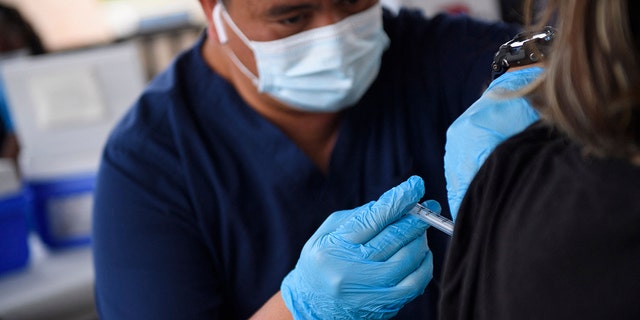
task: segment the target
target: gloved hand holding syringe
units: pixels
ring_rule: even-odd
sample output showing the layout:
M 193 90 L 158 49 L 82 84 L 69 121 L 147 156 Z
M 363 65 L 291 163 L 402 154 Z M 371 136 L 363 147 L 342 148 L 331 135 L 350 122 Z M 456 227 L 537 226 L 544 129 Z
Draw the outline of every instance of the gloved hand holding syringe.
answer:
M 409 211 L 409 214 L 413 215 L 428 223 L 428 224 L 445 233 L 451 236 L 453 233 L 454 225 L 453 221 L 446 218 L 441 215 L 432 208 L 440 208 L 439 204 L 434 200 L 429 200 L 423 204 L 425 205 L 417 204 Z

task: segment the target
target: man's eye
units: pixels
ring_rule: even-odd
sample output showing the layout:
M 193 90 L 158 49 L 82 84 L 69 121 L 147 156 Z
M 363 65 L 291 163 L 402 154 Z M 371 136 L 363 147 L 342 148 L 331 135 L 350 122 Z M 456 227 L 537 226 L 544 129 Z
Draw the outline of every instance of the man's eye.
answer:
M 291 25 L 299 23 L 304 19 L 304 15 L 295 15 L 297 16 L 287 17 L 289 18 L 279 20 L 280 23 L 286 25 Z

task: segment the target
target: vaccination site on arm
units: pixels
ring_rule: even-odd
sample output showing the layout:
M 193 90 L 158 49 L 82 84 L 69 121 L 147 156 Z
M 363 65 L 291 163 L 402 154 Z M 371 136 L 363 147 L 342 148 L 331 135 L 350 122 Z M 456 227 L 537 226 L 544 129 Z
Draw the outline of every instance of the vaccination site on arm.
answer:
M 631 319 L 640 314 L 628 297 L 640 286 L 637 238 L 632 228 L 640 217 L 633 194 L 639 190 L 637 118 L 638 61 L 636 7 L 631 0 L 538 0 L 526 1 L 384 0 L 68 0 L 65 9 L 53 0 L 0 0 L 0 143 L 0 319 L 549 319 L 618 317 Z M 588 48 L 588 59 L 575 54 Z

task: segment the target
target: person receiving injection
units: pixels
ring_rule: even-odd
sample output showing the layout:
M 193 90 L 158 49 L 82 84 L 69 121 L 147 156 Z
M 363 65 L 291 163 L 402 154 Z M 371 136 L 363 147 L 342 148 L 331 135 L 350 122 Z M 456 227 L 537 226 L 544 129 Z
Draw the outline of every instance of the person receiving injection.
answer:
M 640 319 L 640 309 L 636 296 L 640 290 L 640 200 L 640 22 L 640 2 L 633 0 L 548 0 L 546 16 L 557 21 L 558 35 L 539 81 L 519 93 L 530 98 L 540 115 L 540 120 L 498 146 L 480 168 L 461 201 L 456 220 L 456 228 L 445 264 L 440 320 L 469 319 Z

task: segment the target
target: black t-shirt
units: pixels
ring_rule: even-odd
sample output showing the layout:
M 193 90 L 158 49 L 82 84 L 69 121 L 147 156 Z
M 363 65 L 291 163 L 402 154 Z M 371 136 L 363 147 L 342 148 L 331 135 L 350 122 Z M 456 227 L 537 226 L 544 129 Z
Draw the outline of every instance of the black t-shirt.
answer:
M 640 319 L 640 186 L 640 168 L 621 160 L 595 158 L 584 154 L 578 145 L 540 122 L 499 146 L 483 166 L 471 185 L 461 206 L 454 235 L 445 265 L 440 319 Z

